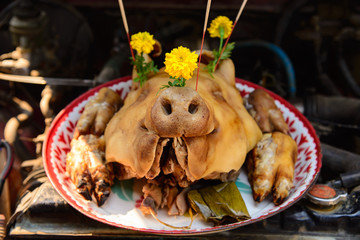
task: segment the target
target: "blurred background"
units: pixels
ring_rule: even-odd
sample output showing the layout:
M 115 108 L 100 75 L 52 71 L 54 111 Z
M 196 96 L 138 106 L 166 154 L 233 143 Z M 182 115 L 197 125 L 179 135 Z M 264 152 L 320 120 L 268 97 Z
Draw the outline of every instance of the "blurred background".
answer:
M 0 152 L 1 187 L 0 212 L 0 235 L 10 239 L 61 238 L 88 237 L 90 233 L 99 239 L 120 236 L 127 238 L 138 238 L 139 234 L 106 226 L 86 218 L 67 205 L 49 184 L 42 165 L 41 151 L 46 132 L 57 113 L 79 95 L 100 84 L 131 74 L 130 53 L 117 0 L 1 0 L 0 5 Z M 337 238 L 350 237 L 359 237 L 360 209 L 360 58 L 360 2 L 355 0 L 249 0 L 230 40 L 236 44 L 231 57 L 235 63 L 236 77 L 258 84 L 278 94 L 298 108 L 309 120 L 315 129 L 321 141 L 323 164 L 318 183 L 327 184 L 345 196 L 334 203 L 322 203 L 318 206 L 309 208 L 307 202 L 302 201 L 286 211 L 271 218 L 222 235 L 210 235 L 202 238 L 221 238 L 245 237 L 277 239 L 281 236 L 290 237 L 316 237 L 320 236 Z M 196 50 L 200 48 L 206 4 L 206 0 L 124 0 L 130 34 L 148 30 L 162 44 L 163 54 L 154 60 L 162 68 L 165 53 L 180 45 Z M 208 22 L 221 14 L 234 20 L 242 2 L 233 0 L 213 0 Z M 218 39 L 212 39 L 206 35 L 204 48 L 212 50 L 218 47 Z

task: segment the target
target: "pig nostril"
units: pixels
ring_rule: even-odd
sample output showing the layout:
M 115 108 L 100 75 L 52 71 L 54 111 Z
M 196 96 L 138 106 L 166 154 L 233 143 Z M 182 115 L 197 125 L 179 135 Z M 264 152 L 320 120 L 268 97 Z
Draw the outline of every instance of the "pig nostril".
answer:
M 188 112 L 191 114 L 195 114 L 198 110 L 198 104 L 191 103 L 188 108 Z
M 163 103 L 162 101 L 162 108 L 165 114 L 166 115 L 170 115 L 172 113 L 172 109 L 171 105 L 168 101 L 164 101 Z

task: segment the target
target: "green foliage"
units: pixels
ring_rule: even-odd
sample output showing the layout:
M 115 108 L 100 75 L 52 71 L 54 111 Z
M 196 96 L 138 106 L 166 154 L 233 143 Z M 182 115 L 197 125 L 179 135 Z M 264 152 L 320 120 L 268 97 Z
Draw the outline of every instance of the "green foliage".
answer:
M 208 65 L 206 67 L 207 70 L 210 74 L 212 77 L 212 73 L 216 72 L 215 71 L 215 67 L 218 60 L 221 52 L 221 48 L 217 51 L 218 50 L 213 50 L 214 60 L 210 61 Z M 221 56 L 220 61 L 228 58 L 231 57 L 232 50 L 234 49 L 235 45 L 234 41 L 233 43 L 228 43 L 225 48 L 223 53 Z
M 232 50 L 234 49 L 235 45 L 235 44 L 233 41 L 232 43 L 228 43 L 221 57 L 221 60 L 223 60 L 231 57 Z
M 174 80 L 173 82 L 170 81 L 169 80 L 168 85 L 161 85 L 163 86 L 159 89 L 163 89 L 171 87 L 185 87 L 186 83 L 186 80 L 183 78 L 182 77 L 178 78 L 172 77 L 170 76 L 171 79 L 175 79 Z
M 135 61 L 131 61 L 132 65 L 134 65 L 138 76 L 132 80 L 135 82 L 139 82 L 140 83 L 140 87 L 142 87 L 145 82 L 148 78 L 148 74 L 152 73 L 156 73 L 159 71 L 157 67 L 152 60 L 150 63 L 145 63 L 145 59 L 142 54 L 140 55 L 136 55 L 135 57 Z

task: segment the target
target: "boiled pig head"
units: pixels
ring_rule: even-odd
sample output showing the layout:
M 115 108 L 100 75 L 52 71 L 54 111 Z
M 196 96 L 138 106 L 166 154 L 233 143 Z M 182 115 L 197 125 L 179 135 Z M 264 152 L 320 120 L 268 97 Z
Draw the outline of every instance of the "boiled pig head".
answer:
M 140 178 L 154 179 L 163 176 L 171 176 L 176 182 L 183 182 L 182 186 L 186 186 L 199 179 L 222 179 L 230 173 L 237 172 L 243 164 L 247 154 L 261 138 L 262 134 L 257 124 L 248 113 L 243 104 L 243 100 L 235 84 L 235 72 L 233 62 L 229 59 L 222 61 L 217 70 L 211 76 L 205 69 L 205 64 L 200 64 L 198 87 L 195 91 L 197 73 L 196 69 L 192 78 L 186 81 L 186 87 L 178 87 L 160 88 L 170 81 L 169 75 L 162 69 L 156 74 L 150 77 L 141 88 L 135 82 L 122 107 L 109 122 L 105 130 L 106 158 L 107 162 L 118 163 L 117 174 L 119 179 Z

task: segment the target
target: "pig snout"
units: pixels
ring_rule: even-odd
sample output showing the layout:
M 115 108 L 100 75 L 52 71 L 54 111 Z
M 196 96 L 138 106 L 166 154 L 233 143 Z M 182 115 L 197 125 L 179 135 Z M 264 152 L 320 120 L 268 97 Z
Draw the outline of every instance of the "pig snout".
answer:
M 149 116 L 151 124 L 151 128 L 158 133 L 160 137 L 178 137 L 182 136 L 187 137 L 192 137 L 205 135 L 211 132 L 214 128 L 213 114 L 201 96 L 194 89 L 187 87 L 172 87 L 164 90 L 160 93 L 149 113 Z

